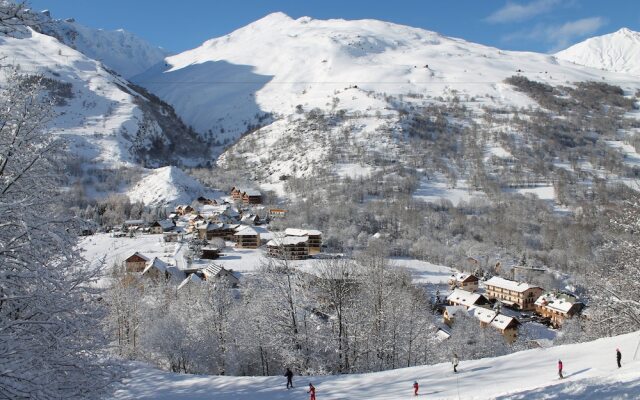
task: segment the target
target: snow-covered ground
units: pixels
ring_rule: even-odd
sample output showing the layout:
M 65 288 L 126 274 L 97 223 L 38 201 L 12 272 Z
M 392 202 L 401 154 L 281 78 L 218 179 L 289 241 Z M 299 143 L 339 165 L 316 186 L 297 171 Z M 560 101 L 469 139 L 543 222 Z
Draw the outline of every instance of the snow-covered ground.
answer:
M 455 207 L 463 201 L 468 202 L 472 199 L 486 199 L 484 192 L 474 190 L 470 188 L 465 180 L 457 180 L 455 187 L 451 187 L 451 185 L 442 174 L 437 174 L 429 179 L 422 178 L 416 191 L 414 192 L 413 197 L 426 202 L 438 202 L 442 200 L 449 200 Z
M 632 360 L 640 340 L 640 332 L 607 338 L 587 343 L 529 350 L 500 357 L 461 362 L 458 374 L 454 374 L 449 363 L 364 374 L 332 376 L 294 377 L 294 390 L 286 390 L 284 377 L 240 377 L 183 375 L 163 372 L 138 363 L 130 377 L 116 394 L 115 399 L 196 400 L 200 399 L 237 400 L 247 399 L 282 400 L 304 399 L 306 387 L 310 381 L 316 387 L 318 400 L 392 400 L 413 398 L 411 386 L 415 379 L 420 383 L 420 398 L 435 399 L 558 399 L 592 400 L 611 399 L 640 399 L 640 358 Z M 623 355 L 623 367 L 618 369 L 615 362 L 615 348 L 620 348 Z M 558 379 L 556 366 L 559 359 L 563 360 L 565 380 Z

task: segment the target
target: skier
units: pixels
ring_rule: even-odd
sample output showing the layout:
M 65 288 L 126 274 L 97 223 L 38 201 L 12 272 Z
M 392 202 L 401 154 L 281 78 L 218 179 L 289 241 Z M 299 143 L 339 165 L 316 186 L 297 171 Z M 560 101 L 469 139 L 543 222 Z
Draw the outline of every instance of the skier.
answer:
M 459 360 L 457 354 L 454 353 L 454 355 L 452 361 L 454 373 L 457 373 L 457 367 L 459 363 Z
M 563 379 L 563 364 L 561 360 L 558 360 L 558 374 L 560 379 Z
M 284 375 L 287 379 L 287 389 L 293 388 L 293 385 L 292 380 L 293 374 L 292 372 L 288 367 Z
M 306 392 L 310 394 L 310 399 L 308 400 L 316 400 L 315 389 L 315 387 L 311 384 L 313 383 L 309 383 L 309 390 Z
M 414 396 L 418 396 L 419 385 L 417 381 L 414 381 L 413 387 L 414 389 Z
M 622 356 L 620 350 L 618 349 L 616 349 L 616 356 L 618 368 L 621 368 L 621 360 Z

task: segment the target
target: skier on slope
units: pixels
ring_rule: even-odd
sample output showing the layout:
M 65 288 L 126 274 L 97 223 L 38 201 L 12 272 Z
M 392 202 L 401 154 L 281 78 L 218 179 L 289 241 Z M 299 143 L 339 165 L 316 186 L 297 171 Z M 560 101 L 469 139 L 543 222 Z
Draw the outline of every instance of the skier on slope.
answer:
M 621 368 L 621 359 L 622 357 L 621 352 L 617 347 L 616 352 L 616 357 L 618 368 Z
M 558 360 L 558 374 L 560 379 L 563 379 L 563 364 L 561 360 Z
M 419 385 L 417 381 L 414 381 L 413 387 L 414 389 L 414 396 L 418 396 Z
M 309 383 L 309 390 L 306 392 L 310 394 L 310 399 L 308 400 L 316 400 L 315 389 L 315 387 L 311 384 L 313 383 Z
M 454 355 L 452 361 L 452 362 L 454 373 L 458 373 L 457 368 L 459 364 L 459 360 L 457 354 L 454 353 Z
M 293 385 L 292 380 L 293 374 L 289 367 L 287 369 L 284 375 L 287 379 L 287 386 L 286 384 L 287 389 L 292 388 L 293 388 Z

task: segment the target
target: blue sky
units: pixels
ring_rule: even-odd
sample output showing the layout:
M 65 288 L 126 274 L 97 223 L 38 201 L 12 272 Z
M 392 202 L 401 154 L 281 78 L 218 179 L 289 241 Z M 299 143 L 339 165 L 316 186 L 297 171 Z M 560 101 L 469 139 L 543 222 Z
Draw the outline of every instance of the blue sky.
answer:
M 446 35 L 505 49 L 550 52 L 567 47 L 588 37 L 615 31 L 623 27 L 640 31 L 640 0 L 494 0 L 392 0 L 238 0 L 232 1 L 210 0 L 29 0 L 30 5 L 37 10 L 49 9 L 55 18 L 73 17 L 84 25 L 111 30 L 121 28 L 132 32 L 172 52 L 178 52 L 198 46 L 207 39 L 224 35 L 272 12 L 281 11 L 295 18 L 306 16 L 320 19 L 335 18 L 353 19 L 372 18 L 433 30 Z

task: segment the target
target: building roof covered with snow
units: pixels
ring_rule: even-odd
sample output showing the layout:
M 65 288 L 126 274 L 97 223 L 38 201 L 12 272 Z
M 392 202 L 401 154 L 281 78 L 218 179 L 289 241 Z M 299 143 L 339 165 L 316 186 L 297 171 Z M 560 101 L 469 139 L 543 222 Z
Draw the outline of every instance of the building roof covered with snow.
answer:
M 485 282 L 485 286 L 492 286 L 508 290 L 519 293 L 524 292 L 530 289 L 535 288 L 539 288 L 539 286 L 531 285 L 527 283 L 523 282 L 518 282 L 505 279 L 500 277 L 494 276 Z
M 457 305 L 461 305 L 466 307 L 470 307 L 479 304 L 486 303 L 486 300 L 483 295 L 456 288 L 447 298 L 447 301 L 453 304 Z

